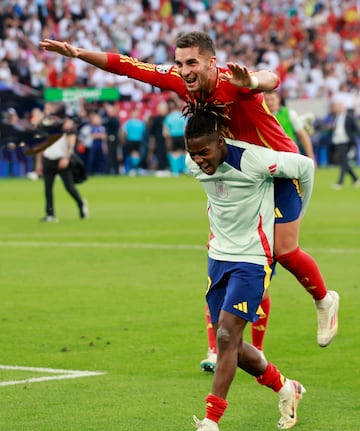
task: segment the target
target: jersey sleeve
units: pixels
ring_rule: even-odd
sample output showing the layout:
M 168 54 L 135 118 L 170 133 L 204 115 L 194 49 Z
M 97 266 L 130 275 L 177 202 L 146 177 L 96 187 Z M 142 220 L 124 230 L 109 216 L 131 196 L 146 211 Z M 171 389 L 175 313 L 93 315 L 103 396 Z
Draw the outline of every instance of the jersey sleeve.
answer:
M 263 177 L 274 178 L 274 177 L 294 179 L 298 179 L 302 197 L 302 214 L 303 216 L 309 203 L 313 187 L 315 167 L 311 158 L 295 153 L 273 151 L 265 148 L 254 146 L 250 144 L 243 144 L 247 149 L 242 156 L 240 168 L 244 172 L 251 176 L 258 178 Z
M 290 109 L 289 112 L 289 114 L 290 120 L 294 130 L 296 133 L 304 128 L 304 122 L 295 110 Z
M 173 65 L 159 65 L 141 62 L 137 59 L 124 55 L 111 53 L 107 53 L 107 63 L 105 67 L 106 71 L 119 75 L 125 76 L 154 86 L 164 90 L 176 92 L 183 100 L 186 100 L 186 89 L 185 84 Z

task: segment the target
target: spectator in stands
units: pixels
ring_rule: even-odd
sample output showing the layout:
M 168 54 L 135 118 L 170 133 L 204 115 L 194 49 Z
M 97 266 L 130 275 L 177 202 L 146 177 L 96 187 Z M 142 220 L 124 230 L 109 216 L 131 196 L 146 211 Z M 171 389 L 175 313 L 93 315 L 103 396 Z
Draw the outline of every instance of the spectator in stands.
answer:
M 92 143 L 91 131 L 91 127 L 89 119 L 89 114 L 85 106 L 81 106 L 78 111 L 77 114 L 79 124 L 76 149 L 78 154 L 87 167 L 87 162 L 89 155 L 90 150 Z
M 295 110 L 289 108 L 282 102 L 280 94 L 277 90 L 272 90 L 264 93 L 264 99 L 271 113 L 276 117 L 288 136 L 295 142 L 297 143 L 302 151 L 302 153 L 313 159 L 314 162 L 316 162 L 311 139 L 307 131 L 306 132 L 304 121 L 300 117 Z
M 12 86 L 13 80 L 11 71 L 8 63 L 6 60 L 2 60 L 0 63 L 0 81 L 1 83 L 10 87 Z
M 171 172 L 174 176 L 178 176 L 182 173 L 186 172 L 186 166 L 185 161 L 186 153 L 184 136 L 184 132 L 186 121 L 179 106 L 179 102 L 172 98 L 167 101 L 168 107 L 168 113 L 164 120 L 164 135 L 167 139 L 168 157 Z
M 3 143 L 6 142 L 6 144 L 2 149 L 2 158 L 8 162 L 9 172 L 9 176 L 20 176 L 21 171 L 24 174 L 30 172 L 32 167 L 32 159 L 25 156 L 24 148 L 20 144 L 20 136 L 32 127 L 26 118 L 21 118 L 15 108 L 11 107 L 6 112 L 7 119 L 7 124 L 11 127 L 13 131 L 12 135 L 7 136 L 5 140 L 3 136 L 1 136 Z
M 137 175 L 147 168 L 146 164 L 147 150 L 147 126 L 145 122 L 141 117 L 139 109 L 135 108 L 131 113 L 130 117 L 122 126 L 121 134 L 123 145 L 123 152 L 125 175 Z
M 156 6 L 158 2 L 117 2 L 115 9 L 102 0 L 92 0 L 85 5 L 92 5 L 85 10 L 84 3 L 74 2 L 67 6 L 61 2 L 40 0 L 16 2 L 12 1 L 0 2 L 0 57 L 1 69 L 9 83 L 21 82 L 38 89 L 57 85 L 57 75 L 62 73 L 62 59 L 54 57 L 39 49 L 38 41 L 44 38 L 58 38 L 94 51 L 103 50 L 127 54 L 140 53 L 139 59 L 147 61 L 141 55 L 149 57 L 164 64 L 173 63 L 174 42 L 179 33 L 196 28 L 211 34 L 216 41 L 219 62 L 233 61 L 254 69 L 273 68 L 282 77 L 283 83 L 279 90 L 287 97 L 305 98 L 322 97 L 329 100 L 346 82 L 356 102 L 360 99 L 360 80 L 359 76 L 360 60 L 358 24 L 360 17 L 360 6 L 354 2 L 341 2 L 334 0 L 327 2 L 309 2 L 303 7 L 294 8 L 290 0 L 279 2 L 259 2 L 251 7 L 235 2 L 172 1 L 163 3 L 161 8 Z M 84 63 L 74 61 L 76 79 L 74 84 L 82 86 L 115 86 L 131 100 L 143 101 L 143 95 L 155 90 L 149 85 L 141 85 L 122 77 L 115 77 L 100 70 L 95 72 Z M 360 115 L 360 102 L 355 103 L 355 114 Z M 70 84 L 66 79 L 65 86 Z
M 87 165 L 86 165 L 88 174 L 92 175 L 97 174 L 104 174 L 106 169 L 107 147 L 107 140 L 106 129 L 102 123 L 102 119 L 100 115 L 96 112 L 92 112 L 89 117 L 90 132 L 91 140 L 91 146 L 89 149 L 87 161 Z
M 160 102 L 157 106 L 157 113 L 149 119 L 149 142 L 148 161 L 148 165 L 154 169 L 156 176 L 168 176 L 170 173 L 169 169 L 166 139 L 164 135 L 164 121 L 168 111 L 168 104 L 165 102 Z
M 70 88 L 74 86 L 76 82 L 76 76 L 74 63 L 70 61 L 66 61 L 63 66 L 62 70 L 58 73 L 57 72 L 56 81 L 56 85 L 54 86 L 61 88 Z
M 107 140 L 107 162 L 106 171 L 108 174 L 117 175 L 119 172 L 119 154 L 120 139 L 119 141 L 120 133 L 120 122 L 117 110 L 117 108 L 114 104 L 104 103 L 105 115 L 103 119 L 103 124 L 106 128 Z
M 349 163 L 348 154 L 351 148 L 356 146 L 356 137 L 360 137 L 360 129 L 359 125 L 351 112 L 347 110 L 344 102 L 341 98 L 339 99 L 335 98 L 333 102 L 333 111 L 335 115 L 333 118 L 332 143 L 338 156 L 338 161 L 340 166 L 340 170 L 338 180 L 332 187 L 337 190 L 342 189 L 346 173 L 348 174 L 352 180 L 353 187 L 360 187 L 360 181 L 358 176 Z

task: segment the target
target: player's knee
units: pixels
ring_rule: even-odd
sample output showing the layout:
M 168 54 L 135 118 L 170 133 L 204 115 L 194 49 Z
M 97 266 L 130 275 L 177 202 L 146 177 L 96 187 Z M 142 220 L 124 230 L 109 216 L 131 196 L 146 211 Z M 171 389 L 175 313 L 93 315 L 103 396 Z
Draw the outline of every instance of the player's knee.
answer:
M 224 326 L 220 325 L 217 331 L 216 337 L 217 339 L 217 343 L 219 350 L 224 350 L 233 348 L 237 348 L 239 337 L 241 340 L 241 338 L 240 334 L 235 334 L 234 331 Z
M 216 336 L 218 345 L 222 347 L 225 347 L 230 343 L 231 339 L 231 331 L 229 330 L 225 327 L 221 325 L 218 329 L 217 332 Z

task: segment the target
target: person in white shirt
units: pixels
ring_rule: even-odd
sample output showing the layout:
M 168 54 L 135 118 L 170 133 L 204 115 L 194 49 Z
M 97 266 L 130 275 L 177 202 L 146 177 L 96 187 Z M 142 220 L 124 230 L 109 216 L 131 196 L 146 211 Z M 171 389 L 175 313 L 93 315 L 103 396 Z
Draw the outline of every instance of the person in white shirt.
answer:
M 44 222 L 57 222 L 55 211 L 53 189 L 55 177 L 59 175 L 66 190 L 76 203 L 79 213 L 80 218 L 84 219 L 88 217 L 88 208 L 86 200 L 82 198 L 74 183 L 73 173 L 70 164 L 70 158 L 74 151 L 76 142 L 76 129 L 74 120 L 69 117 L 65 117 L 62 128 L 63 133 L 57 141 L 42 152 L 37 154 L 36 161 L 36 172 L 39 176 L 43 176 L 45 189 L 45 209 L 46 215 L 40 220 Z M 33 119 L 34 123 L 37 120 Z
M 352 183 L 355 188 L 360 187 L 360 181 L 358 176 L 350 165 L 348 157 L 348 153 L 351 147 L 356 145 L 356 136 L 360 136 L 360 128 L 352 114 L 349 113 L 342 99 L 335 98 L 332 107 L 335 115 L 332 132 L 332 137 L 331 141 L 338 155 L 338 158 L 340 169 L 338 180 L 332 187 L 337 190 L 342 189 L 346 173 L 352 178 Z
M 227 395 L 238 367 L 256 378 L 259 383 L 270 388 L 280 396 L 279 408 L 281 416 L 277 427 L 281 429 L 290 429 L 297 423 L 297 406 L 306 389 L 298 382 L 284 377 L 273 363 L 267 361 L 261 351 L 243 340 L 246 323 L 256 321 L 261 314 L 261 300 L 269 286 L 274 262 L 273 252 L 274 236 L 274 178 L 297 178 L 299 182 L 299 196 L 302 200 L 302 215 L 307 208 L 312 191 L 314 176 L 314 163 L 310 158 L 296 153 L 274 151 L 242 141 L 222 137 L 221 120 L 227 106 L 206 104 L 202 106 L 189 104 L 189 117 L 185 131 L 188 170 L 201 182 L 207 196 L 207 210 L 210 226 L 210 234 L 208 244 L 208 270 L 206 298 L 216 336 L 218 356 L 211 393 L 206 398 L 206 416 L 202 421 L 194 416 L 195 427 L 199 431 L 219 431 L 218 424 L 227 407 Z

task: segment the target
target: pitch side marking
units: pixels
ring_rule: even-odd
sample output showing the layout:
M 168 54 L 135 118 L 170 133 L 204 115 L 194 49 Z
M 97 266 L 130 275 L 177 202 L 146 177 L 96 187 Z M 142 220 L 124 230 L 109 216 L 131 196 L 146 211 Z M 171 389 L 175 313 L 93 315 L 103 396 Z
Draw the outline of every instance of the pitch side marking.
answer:
M 63 232 L 48 231 L 44 232 L 38 232 L 19 232 L 5 233 L 3 232 L 0 236 L 3 239 L 7 238 L 12 239 L 21 238 L 22 240 L 25 238 L 39 238 L 43 237 L 50 238 L 62 238 L 64 234 Z M 95 237 L 93 236 L 102 237 L 121 237 L 122 232 L 118 231 L 93 231 L 89 232 L 85 231 L 78 231 L 70 233 L 72 237 L 77 237 L 81 238 L 86 237 Z M 323 234 L 335 234 L 350 235 L 352 236 L 360 233 L 360 229 L 322 229 L 321 232 Z M 135 231 L 131 231 L 127 230 L 123 233 L 127 236 L 142 236 L 148 232 Z M 161 235 L 168 235 L 171 230 L 170 228 L 168 231 L 157 232 L 157 236 Z M 312 229 L 306 229 L 309 234 L 319 232 Z M 176 229 L 177 232 L 184 232 L 189 233 L 189 229 L 180 230 Z
M 0 365 L 0 369 L 8 370 L 36 372 L 54 374 L 54 375 L 37 377 L 33 378 L 18 380 L 13 380 L 0 382 L 0 386 L 8 386 L 20 384 L 25 384 L 44 381 L 69 379 L 86 377 L 102 375 L 106 374 L 105 372 L 87 371 L 73 370 L 57 369 L 36 367 L 14 366 L 4 365 Z
M 24 242 L 20 241 L 10 241 L 8 242 L 4 241 L 0 241 L 0 246 L 29 247 L 56 247 L 79 248 L 121 248 L 144 249 L 169 249 L 202 250 L 206 250 L 205 246 L 190 245 L 184 244 L 185 245 L 177 244 L 164 244 L 142 243 L 121 243 L 79 242 L 40 242 L 28 241 Z
M 139 249 L 153 249 L 176 250 L 197 250 L 202 251 L 207 250 L 205 246 L 186 244 L 166 244 L 144 243 L 124 243 L 118 242 L 114 243 L 86 242 L 52 242 L 30 241 L 0 241 L 0 247 L 42 247 L 53 247 L 76 248 L 116 248 Z M 311 247 L 305 249 L 310 252 L 329 254 L 356 254 L 360 253 L 360 248 L 345 249 L 341 248 L 340 249 L 330 248 L 315 248 Z

